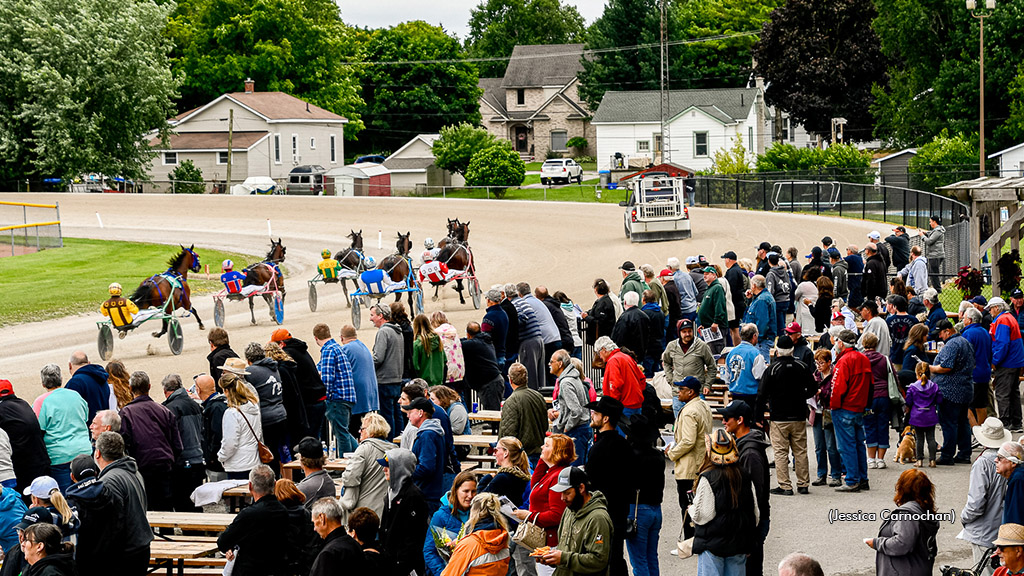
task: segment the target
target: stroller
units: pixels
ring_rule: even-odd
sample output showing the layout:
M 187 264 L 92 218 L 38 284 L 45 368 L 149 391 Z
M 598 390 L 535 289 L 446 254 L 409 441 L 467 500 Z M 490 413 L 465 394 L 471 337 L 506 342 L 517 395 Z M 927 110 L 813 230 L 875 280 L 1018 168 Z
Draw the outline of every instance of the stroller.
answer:
M 988 563 L 992 563 L 993 568 L 999 567 L 999 558 L 994 556 L 995 548 L 988 548 L 981 560 L 970 569 L 958 568 L 947 565 L 940 566 L 940 572 L 942 576 L 980 576 L 984 571 Z

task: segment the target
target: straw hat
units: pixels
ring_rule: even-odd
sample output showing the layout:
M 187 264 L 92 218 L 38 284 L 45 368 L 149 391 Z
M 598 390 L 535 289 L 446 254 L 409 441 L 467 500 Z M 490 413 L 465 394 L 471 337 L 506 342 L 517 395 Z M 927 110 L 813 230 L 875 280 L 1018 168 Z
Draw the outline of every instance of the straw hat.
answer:
M 993 545 L 1000 546 L 1024 546 L 1024 525 L 1009 523 L 1000 525 L 998 532 L 998 538 L 993 541 Z
M 705 437 L 706 445 L 712 463 L 717 466 L 722 466 L 735 463 L 738 459 L 738 454 L 735 441 L 731 435 L 724 429 L 718 429 Z
M 232 373 L 240 376 L 249 375 L 250 373 L 245 370 L 247 366 L 246 362 L 239 358 L 230 358 L 224 361 L 224 365 L 218 367 L 223 371 Z
M 989 417 L 979 426 L 975 426 L 972 428 L 975 439 L 986 448 L 997 449 L 1004 443 L 1013 440 L 1010 431 L 1006 430 L 1003 424 L 998 418 L 993 417 Z

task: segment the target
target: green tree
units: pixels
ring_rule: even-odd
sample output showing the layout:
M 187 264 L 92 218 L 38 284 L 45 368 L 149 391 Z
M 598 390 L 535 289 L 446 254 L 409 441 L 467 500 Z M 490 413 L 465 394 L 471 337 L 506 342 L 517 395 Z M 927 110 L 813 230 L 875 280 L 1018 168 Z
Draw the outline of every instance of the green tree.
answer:
M 384 64 L 365 64 L 360 75 L 365 111 L 366 132 L 360 136 L 360 146 L 370 150 L 394 149 L 418 133 L 435 133 L 443 126 L 454 121 L 475 124 L 480 123 L 478 73 L 470 62 L 457 62 L 466 56 L 459 42 L 439 27 L 418 20 L 373 31 L 363 48 L 367 62 L 388 62 Z M 392 63 L 409 61 L 445 61 L 438 63 Z
M 432 146 L 432 151 L 435 157 L 435 165 L 439 168 L 463 175 L 465 175 L 474 154 L 479 151 L 492 146 L 499 142 L 495 137 L 482 128 L 477 128 L 465 122 L 455 125 L 443 127 L 440 131 L 440 136 Z M 507 141 L 499 141 L 507 145 Z
M 752 69 L 752 49 L 757 39 L 756 34 L 684 44 L 670 48 L 671 64 L 671 86 L 676 89 L 727 87 L 743 87 L 749 80 Z M 672 4 L 669 33 L 672 39 L 690 40 L 717 36 L 759 31 L 773 10 L 784 4 L 784 0 L 693 0 L 686 2 Z
M 168 9 L 146 1 L 124 0 L 20 0 L 0 2 L 0 164 L 7 164 L 1 172 L 12 178 L 58 177 L 70 180 L 84 173 L 96 172 L 136 179 L 144 178 L 152 154 L 145 144 L 146 134 L 155 128 L 166 133 L 166 119 L 173 114 L 176 84 L 168 62 L 169 43 L 161 36 Z
M 179 164 L 176 168 L 169 173 L 169 180 L 174 181 L 173 189 L 175 193 L 189 194 L 202 194 L 205 190 L 205 186 L 201 169 L 194 165 L 193 160 L 187 159 Z
M 951 137 L 947 130 L 942 130 L 932 141 L 918 148 L 916 154 L 909 161 L 909 172 L 914 176 L 913 181 L 916 186 L 928 191 L 963 180 L 976 177 L 979 154 L 978 140 L 977 135 L 956 134 Z
M 583 68 L 579 75 L 579 94 L 592 110 L 596 110 L 606 90 L 649 90 L 658 89 L 660 85 L 660 54 L 658 46 L 626 50 L 613 50 L 605 52 L 585 53 L 581 61 Z M 593 50 L 611 49 L 659 42 L 660 16 L 658 0 L 608 0 L 603 13 L 590 27 L 587 34 L 587 48 Z
M 555 44 L 574 43 L 583 41 L 585 29 L 584 22 L 576 7 L 554 0 L 485 0 L 471 10 L 469 24 L 470 29 L 466 44 L 471 56 L 478 58 L 508 58 L 516 45 Z M 507 61 L 478 62 L 481 77 L 503 77 Z
M 1024 62 L 1018 68 L 1017 76 L 1011 81 L 1008 90 L 1009 98 L 1009 116 L 1005 122 L 995 130 L 996 141 L 1005 143 L 1018 142 L 1024 138 Z
M 770 19 L 763 27 L 761 37 L 753 50 L 757 64 L 756 71 L 768 83 L 766 102 L 790 113 L 792 119 L 814 134 L 827 135 L 831 133 L 831 118 L 842 117 L 848 119 L 844 134 L 855 140 L 869 140 L 873 131 L 873 118 L 870 112 L 872 83 L 885 78 L 886 67 L 877 36 L 870 25 L 876 13 L 871 0 L 790 0 L 772 13 Z
M 737 135 L 733 139 L 733 146 L 730 148 L 721 148 L 716 150 L 713 155 L 712 173 L 717 174 L 740 174 L 749 173 L 751 169 L 748 159 L 748 150 L 744 147 L 741 135 Z
M 873 180 L 873 173 L 870 167 L 871 154 L 848 144 L 835 144 L 823 149 L 815 148 L 801 148 L 785 143 L 777 142 L 756 158 L 756 172 L 818 172 L 822 176 L 853 182 L 869 182 Z
M 466 173 L 466 183 L 471 186 L 486 186 L 499 187 L 492 192 L 499 198 L 503 197 L 507 187 L 519 186 L 525 178 L 525 164 L 519 155 L 510 146 L 502 145 L 495 145 L 478 151 L 473 156 Z
M 357 32 L 343 24 L 336 4 L 330 0 L 181 0 L 167 24 L 167 34 L 175 43 L 174 70 L 184 81 L 181 91 L 180 109 L 185 110 L 204 105 L 223 93 L 241 91 L 245 78 L 252 77 L 258 91 L 282 91 L 348 118 L 345 139 L 353 139 L 363 126 L 358 112 L 362 104 L 354 69 L 348 62 L 358 59 Z

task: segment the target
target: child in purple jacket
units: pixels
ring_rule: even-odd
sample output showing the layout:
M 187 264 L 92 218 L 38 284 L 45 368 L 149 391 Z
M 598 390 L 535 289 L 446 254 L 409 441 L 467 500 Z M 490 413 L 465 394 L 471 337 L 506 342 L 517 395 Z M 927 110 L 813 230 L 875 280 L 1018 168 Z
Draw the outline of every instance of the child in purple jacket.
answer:
M 943 398 L 936 383 L 930 380 L 930 368 L 926 362 L 919 362 L 914 369 L 918 380 L 909 386 L 906 393 L 906 408 L 909 413 L 909 423 L 915 431 L 917 461 L 914 467 L 922 467 L 925 440 L 927 441 L 929 453 L 929 467 L 936 467 L 937 444 L 935 438 L 935 427 L 938 422 L 937 407 Z

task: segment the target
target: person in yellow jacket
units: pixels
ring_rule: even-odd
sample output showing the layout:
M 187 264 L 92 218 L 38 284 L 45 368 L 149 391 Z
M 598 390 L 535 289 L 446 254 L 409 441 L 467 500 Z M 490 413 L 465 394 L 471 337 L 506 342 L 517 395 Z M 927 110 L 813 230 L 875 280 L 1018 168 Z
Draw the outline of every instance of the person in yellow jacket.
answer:
M 122 288 L 119 283 L 116 282 L 109 284 L 108 291 L 111 297 L 102 304 L 101 309 L 101 313 L 105 316 L 110 317 L 112 323 L 115 328 L 122 328 L 132 323 L 133 319 L 133 315 L 138 313 L 139 309 L 133 301 L 122 296 Z M 120 330 L 120 336 L 123 338 L 125 332 Z
M 318 269 L 326 282 L 332 282 L 337 281 L 338 277 L 339 264 L 338 261 L 332 258 L 330 250 L 324 249 L 321 253 L 323 260 L 318 264 Z
M 680 504 L 684 517 L 684 540 L 694 536 L 695 529 L 686 517 L 686 507 L 688 503 L 687 493 L 695 488 L 694 484 L 705 455 L 705 446 L 704 437 L 712 432 L 712 414 L 708 404 L 698 395 L 703 383 L 695 376 L 687 376 L 681 381 L 674 382 L 678 389 L 678 399 L 685 404 L 677 417 L 674 428 L 674 440 L 665 449 L 666 456 L 674 463 L 674 472 Z
M 450 559 L 440 576 L 505 576 L 510 562 L 508 524 L 500 510 L 499 495 L 492 493 L 480 493 L 472 499 L 469 518 L 464 528 L 465 536 L 461 538 L 455 546 Z

